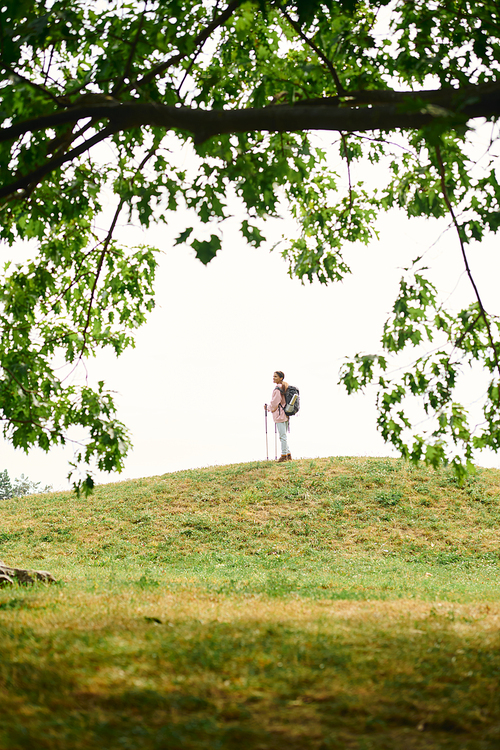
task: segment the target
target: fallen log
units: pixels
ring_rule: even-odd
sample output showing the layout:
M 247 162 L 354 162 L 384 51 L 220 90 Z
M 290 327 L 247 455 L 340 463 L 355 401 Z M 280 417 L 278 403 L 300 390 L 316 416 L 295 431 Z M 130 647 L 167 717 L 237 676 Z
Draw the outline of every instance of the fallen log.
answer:
M 0 561 L 0 585 L 11 585 L 15 583 L 26 584 L 31 584 L 38 580 L 46 583 L 53 583 L 57 581 L 50 572 L 44 571 L 24 569 L 8 566 L 2 561 Z

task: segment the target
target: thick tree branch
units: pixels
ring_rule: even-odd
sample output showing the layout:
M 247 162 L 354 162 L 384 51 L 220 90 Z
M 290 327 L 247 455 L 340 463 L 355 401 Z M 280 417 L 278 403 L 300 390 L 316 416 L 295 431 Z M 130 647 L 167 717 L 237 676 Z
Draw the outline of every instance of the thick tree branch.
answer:
M 109 119 L 115 131 L 148 125 L 187 130 L 200 142 L 214 135 L 254 131 L 292 132 L 302 130 L 367 131 L 371 130 L 416 129 L 436 121 L 445 123 L 457 115 L 466 118 L 500 116 L 500 83 L 468 87 L 461 89 L 445 89 L 415 92 L 396 92 L 387 90 L 351 92 L 348 96 L 298 102 L 296 105 L 275 105 L 263 108 L 207 110 L 132 101 L 120 103 L 111 99 L 103 102 L 98 95 L 95 102 L 88 101 L 64 111 L 23 121 L 6 128 L 0 128 L 0 142 L 14 139 L 25 134 L 88 118 Z
M 140 127 L 151 126 L 187 131 L 193 135 L 195 143 L 201 143 L 213 136 L 255 131 L 290 132 L 305 130 L 331 130 L 343 132 L 387 131 L 397 129 L 419 129 L 433 122 L 449 123 L 451 128 L 454 123 L 478 117 L 491 117 L 500 115 L 500 84 L 464 88 L 415 92 L 355 92 L 349 95 L 349 106 L 333 106 L 329 104 L 277 105 L 258 109 L 252 108 L 237 110 L 206 110 L 131 101 L 122 103 L 112 100 L 93 104 L 87 103 L 43 117 L 31 119 L 0 130 L 0 142 L 14 139 L 25 134 L 88 118 L 109 120 L 108 127 L 71 151 L 48 161 L 37 169 L 0 189 L 0 199 L 39 181 L 47 174 L 75 158 L 114 133 Z M 388 95 L 396 102 L 361 106 L 369 98 L 387 100 Z

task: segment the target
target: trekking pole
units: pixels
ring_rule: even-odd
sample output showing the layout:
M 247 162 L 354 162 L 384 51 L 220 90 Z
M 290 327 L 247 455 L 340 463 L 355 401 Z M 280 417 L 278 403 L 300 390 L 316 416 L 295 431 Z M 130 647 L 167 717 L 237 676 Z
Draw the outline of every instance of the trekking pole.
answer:
M 267 408 L 267 404 L 264 405 L 265 413 L 265 424 L 266 444 L 266 458 L 267 462 L 269 460 L 268 453 L 268 437 L 267 420 L 267 416 L 268 412 Z
M 277 460 L 277 426 L 275 422 L 275 460 Z

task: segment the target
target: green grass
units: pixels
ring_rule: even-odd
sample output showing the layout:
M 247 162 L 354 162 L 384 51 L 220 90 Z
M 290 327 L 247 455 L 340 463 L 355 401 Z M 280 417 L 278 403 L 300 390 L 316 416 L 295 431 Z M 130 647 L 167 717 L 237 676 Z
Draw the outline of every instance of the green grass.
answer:
M 331 458 L 281 464 L 255 463 L 196 470 L 98 487 L 90 500 L 59 492 L 5 501 L 0 509 L 0 558 L 9 564 L 51 570 L 60 583 L 0 589 L 1 654 L 0 658 L 1 748 L 187 750 L 201 748 L 255 750 L 424 748 L 486 750 L 500 747 L 500 545 L 500 471 L 480 470 L 461 488 L 450 473 L 410 467 L 392 459 Z

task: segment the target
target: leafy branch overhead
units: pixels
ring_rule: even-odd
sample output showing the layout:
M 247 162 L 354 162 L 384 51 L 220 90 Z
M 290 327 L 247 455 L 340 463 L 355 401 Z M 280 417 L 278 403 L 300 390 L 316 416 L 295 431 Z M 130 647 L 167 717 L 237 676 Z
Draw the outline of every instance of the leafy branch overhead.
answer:
M 25 448 L 65 443 L 71 426 L 82 426 L 87 434 L 76 459 L 109 470 L 121 468 L 130 442 L 109 391 L 76 385 L 57 369 L 61 360 L 72 366 L 101 347 L 111 346 L 119 354 L 133 343 L 133 333 L 154 306 L 155 250 L 148 247 L 124 247 L 113 238 L 120 216 L 143 226 L 168 219 L 168 212 L 191 208 L 208 231 L 195 230 L 188 220 L 176 242 L 188 244 L 204 264 L 222 248 L 219 227 L 229 217 L 228 196 L 236 193 L 246 210 L 241 236 L 257 247 L 265 240 L 264 218 L 279 215 L 285 205 L 301 231 L 283 250 L 293 276 L 325 282 L 341 279 L 349 270 L 345 254 L 347 243 L 371 241 L 378 213 L 398 205 L 410 216 L 450 217 L 465 264 L 467 245 L 500 227 L 500 189 L 493 160 L 500 104 L 500 12 L 494 0 L 452 2 L 320 0 L 207 0 L 195 3 L 181 0 L 105 1 L 97 5 L 89 0 L 5 0 L 0 11 L 0 236 L 9 246 L 26 239 L 37 243 L 35 260 L 6 267 L 0 307 L 0 414 L 12 443 Z M 411 301 L 414 285 L 402 287 L 395 312 L 382 341 L 386 354 L 352 362 L 342 377 L 351 391 L 375 379 L 379 382 L 380 429 L 405 454 L 436 462 L 450 457 L 459 468 L 476 447 L 497 446 L 500 440 L 498 324 L 485 308 L 471 276 L 471 308 L 455 316 L 441 309 L 438 295 L 428 292 L 425 303 Z M 485 431 L 474 436 L 454 395 L 459 355 L 481 363 L 490 374 Z M 396 384 L 375 369 L 390 354 L 434 338 L 438 331 L 442 348 Z M 413 437 L 420 449 L 407 442 L 413 426 L 402 404 L 410 391 L 424 400 L 426 410 L 438 420 L 431 438 Z M 492 122 L 490 154 L 478 167 L 471 156 L 476 118 Z M 313 131 L 331 131 L 338 144 L 337 172 L 333 171 Z M 377 192 L 354 179 L 364 161 L 377 169 Z M 182 144 L 190 144 L 200 168 L 189 172 L 175 158 Z M 432 382 L 442 377 L 448 385 L 432 398 Z M 99 229 L 109 212 L 107 230 Z

